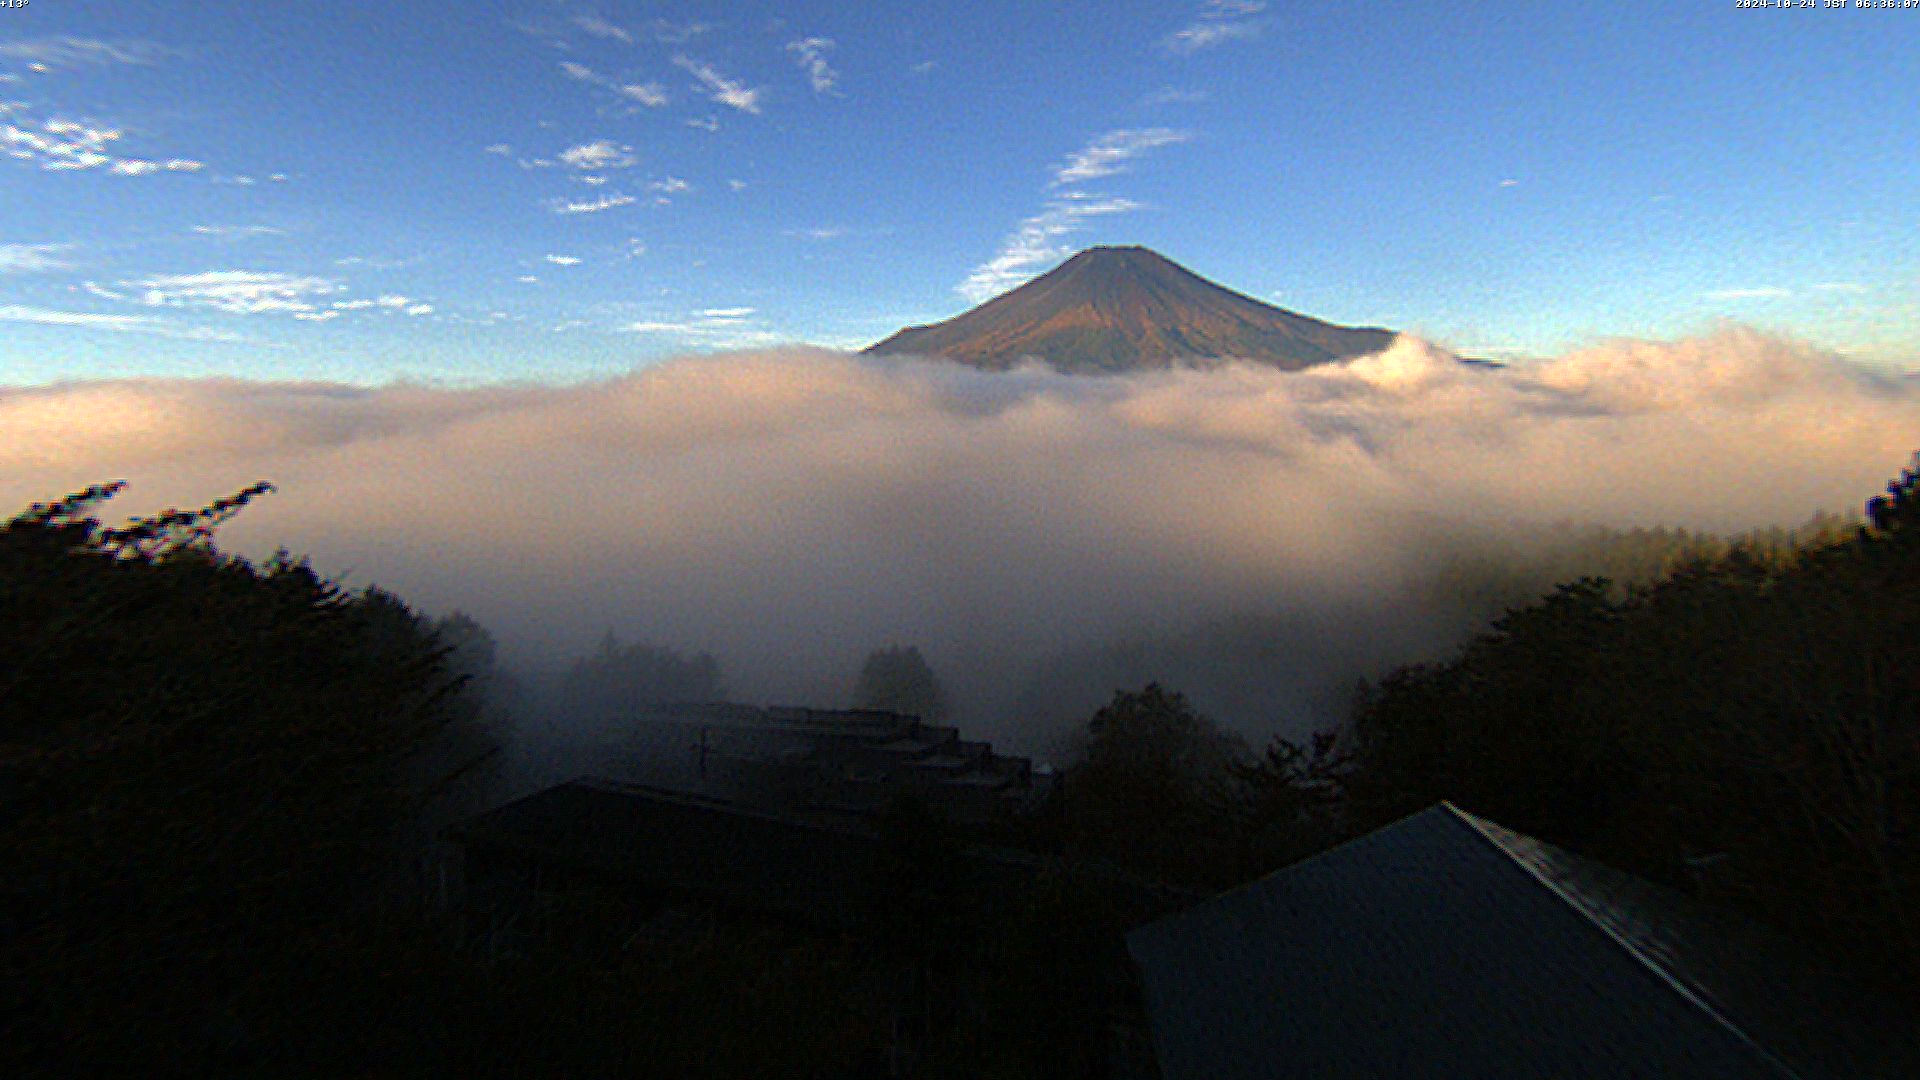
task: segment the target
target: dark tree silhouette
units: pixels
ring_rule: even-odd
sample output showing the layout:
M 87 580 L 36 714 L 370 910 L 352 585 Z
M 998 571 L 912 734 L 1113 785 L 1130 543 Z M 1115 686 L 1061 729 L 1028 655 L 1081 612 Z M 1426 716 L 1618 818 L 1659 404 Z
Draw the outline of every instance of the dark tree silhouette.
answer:
M 1197 712 L 1182 694 L 1149 684 L 1137 692 L 1121 691 L 1090 720 L 1080 759 L 1066 775 L 1062 811 L 1069 842 L 1151 879 L 1184 884 L 1221 884 L 1231 881 L 1238 864 L 1230 854 L 1231 808 L 1238 796 L 1237 773 L 1250 756 L 1244 741 Z
M 1622 594 L 1600 580 L 1581 580 L 1508 614 L 1448 662 L 1399 669 L 1366 695 L 1352 722 L 1354 762 L 1343 779 L 1356 829 L 1445 797 L 1524 831 L 1746 909 L 1864 963 L 1920 975 L 1920 464 L 1919 460 L 1867 506 L 1868 523 L 1843 536 L 1831 530 L 1785 553 L 1764 540 L 1682 564 L 1662 580 Z
M 170 511 L 109 529 L 89 513 L 125 486 L 115 482 L 34 507 L 0 527 L 0 770 L 0 911 L 0 1013 L 8 1017 L 0 1058 L 29 1071 L 60 1061 L 103 1065 L 193 1060 L 208 1048 L 252 1046 L 258 1033 L 234 1011 L 284 989 L 290 955 L 381 895 L 402 867 L 395 849 L 425 795 L 408 761 L 461 715 L 448 708 L 458 690 L 437 646 L 399 599 L 376 591 L 353 597 L 283 552 L 260 567 L 214 550 L 211 530 L 271 487 L 260 483 L 196 512 Z
M 643 712 L 661 704 L 719 700 L 725 693 L 718 660 L 704 652 L 689 658 L 670 648 L 644 643 L 622 644 L 610 630 L 602 639 L 594 653 L 575 662 L 567 673 L 562 695 L 569 709 L 579 713 L 601 715 Z
M 852 696 L 854 708 L 884 710 L 918 716 L 927 721 L 936 723 L 945 719 L 947 712 L 946 696 L 940 682 L 916 646 L 893 646 L 875 650 L 866 659 L 859 674 Z

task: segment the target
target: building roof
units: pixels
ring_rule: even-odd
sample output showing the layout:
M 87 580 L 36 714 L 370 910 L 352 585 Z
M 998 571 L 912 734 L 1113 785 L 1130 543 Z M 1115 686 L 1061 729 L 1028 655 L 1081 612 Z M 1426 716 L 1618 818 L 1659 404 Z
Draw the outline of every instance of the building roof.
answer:
M 569 868 L 679 894 L 700 902 L 743 912 L 788 918 L 836 929 L 854 929 L 869 919 L 881 854 L 878 831 L 869 823 L 801 819 L 702 794 L 582 777 L 520 799 L 454 825 L 448 836 L 469 848 L 509 852 L 547 866 Z M 984 889 L 1005 891 L 1023 884 L 1041 865 L 1035 857 L 1002 849 L 971 846 L 961 853 L 969 877 Z
M 802 822 L 757 811 L 722 800 L 643 786 L 582 778 L 547 789 L 469 819 L 450 830 L 450 836 L 466 845 L 508 850 L 558 864 L 680 892 L 709 903 L 845 928 L 864 919 L 876 852 L 871 832 Z
M 1131 932 L 1127 944 L 1138 965 L 1162 1073 L 1169 1080 L 1297 1075 L 1321 1077 L 1623 1077 L 1704 1076 L 1777 1080 L 1920 1075 L 1920 1058 L 1897 1012 L 1758 928 L 1704 912 L 1680 896 L 1443 804 Z
M 662 714 L 673 721 L 699 725 L 699 738 L 688 750 L 740 771 L 779 765 L 788 768 L 782 782 L 770 782 L 763 776 L 735 791 L 741 801 L 765 803 L 789 815 L 828 810 L 872 814 L 908 791 L 954 823 L 975 824 L 1017 817 L 1042 805 L 1056 787 L 1051 773 L 1035 773 L 1028 758 L 997 755 L 986 741 L 961 740 L 957 727 L 925 723 L 915 716 L 874 710 L 833 710 L 706 703 L 668 707 Z M 609 772 L 619 767 L 612 759 L 604 766 Z

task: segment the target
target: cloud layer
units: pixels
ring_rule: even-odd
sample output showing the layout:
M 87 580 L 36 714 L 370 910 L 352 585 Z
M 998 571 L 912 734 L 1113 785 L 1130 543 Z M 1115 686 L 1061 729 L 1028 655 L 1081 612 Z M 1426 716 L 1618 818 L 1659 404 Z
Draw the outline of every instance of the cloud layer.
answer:
M 1859 505 L 1920 446 L 1920 388 L 1792 342 L 1734 329 L 1674 343 L 1617 342 L 1506 371 L 1470 367 L 1411 338 L 1377 356 L 1292 374 L 1245 367 L 1093 379 L 1033 370 L 991 375 L 939 362 L 886 361 L 812 349 L 681 358 L 587 385 L 451 388 L 143 379 L 0 390 L 0 505 L 18 507 L 112 477 L 134 482 L 120 514 L 200 503 L 265 477 L 281 490 L 226 528 L 225 544 L 258 555 L 284 544 L 355 583 L 381 582 L 434 612 L 472 611 L 520 657 L 561 658 L 585 649 L 605 630 L 718 653 L 738 697 L 835 701 L 866 651 L 889 642 L 917 642 L 955 689 L 969 724 L 1017 747 L 1045 741 L 1013 707 L 1037 659 L 1060 650 L 1162 638 L 1236 616 L 1287 628 L 1256 668 L 1279 681 L 1247 685 L 1232 719 L 1250 728 L 1300 725 L 1304 707 L 1389 664 L 1443 645 L 1410 589 L 1444 552 L 1519 520 L 1746 528 Z

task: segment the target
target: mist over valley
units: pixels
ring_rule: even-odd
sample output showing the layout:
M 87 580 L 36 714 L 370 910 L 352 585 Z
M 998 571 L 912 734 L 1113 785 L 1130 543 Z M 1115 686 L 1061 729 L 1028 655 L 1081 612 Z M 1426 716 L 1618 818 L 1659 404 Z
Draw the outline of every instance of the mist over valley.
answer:
M 1677 527 L 1723 535 L 1803 522 L 1818 510 L 1853 514 L 1915 438 L 1916 383 L 1792 340 L 1733 327 L 1679 342 L 1616 341 L 1505 369 L 1463 364 L 1442 348 L 1404 335 L 1382 353 L 1291 371 L 1236 361 L 1103 375 L 1066 374 L 1038 363 L 989 372 L 948 361 L 793 348 L 678 357 L 617 377 L 567 385 L 383 386 L 144 378 L 12 388 L 0 395 L 0 496 L 21 504 L 108 478 L 127 478 L 140 505 L 193 505 L 259 476 L 280 491 L 222 529 L 223 546 L 260 558 L 284 546 L 352 585 L 379 584 L 433 613 L 469 612 L 498 638 L 506 664 L 536 682 L 589 652 L 604 634 L 717 658 L 727 696 L 747 701 L 839 706 L 871 649 L 907 642 L 923 649 L 967 728 L 1023 752 L 1057 753 L 1059 736 L 1116 688 L 1158 679 L 1187 689 L 1204 710 L 1257 740 L 1336 722 L 1356 681 L 1443 651 L 1507 604 L 1523 602 L 1577 567 L 1555 558 L 1574 526 Z M 1464 566 L 1492 566 L 1498 581 L 1446 583 Z

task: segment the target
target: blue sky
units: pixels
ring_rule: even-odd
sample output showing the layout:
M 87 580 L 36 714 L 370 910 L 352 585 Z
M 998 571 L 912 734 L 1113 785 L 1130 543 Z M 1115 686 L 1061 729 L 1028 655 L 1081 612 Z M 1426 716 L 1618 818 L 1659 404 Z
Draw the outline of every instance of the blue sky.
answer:
M 1920 366 L 1920 63 L 1920 10 L 1736 10 L 1730 0 L 1666 5 L 1176 2 L 910 4 L 469 2 L 173 3 L 33 0 L 0 16 L 0 384 L 143 374 L 355 381 L 581 379 L 674 353 L 790 342 L 859 347 L 905 324 L 946 318 L 1094 243 L 1143 243 L 1224 284 L 1322 319 L 1405 328 L 1480 355 L 1544 355 L 1613 335 L 1677 337 L 1735 319 L 1901 368 Z

